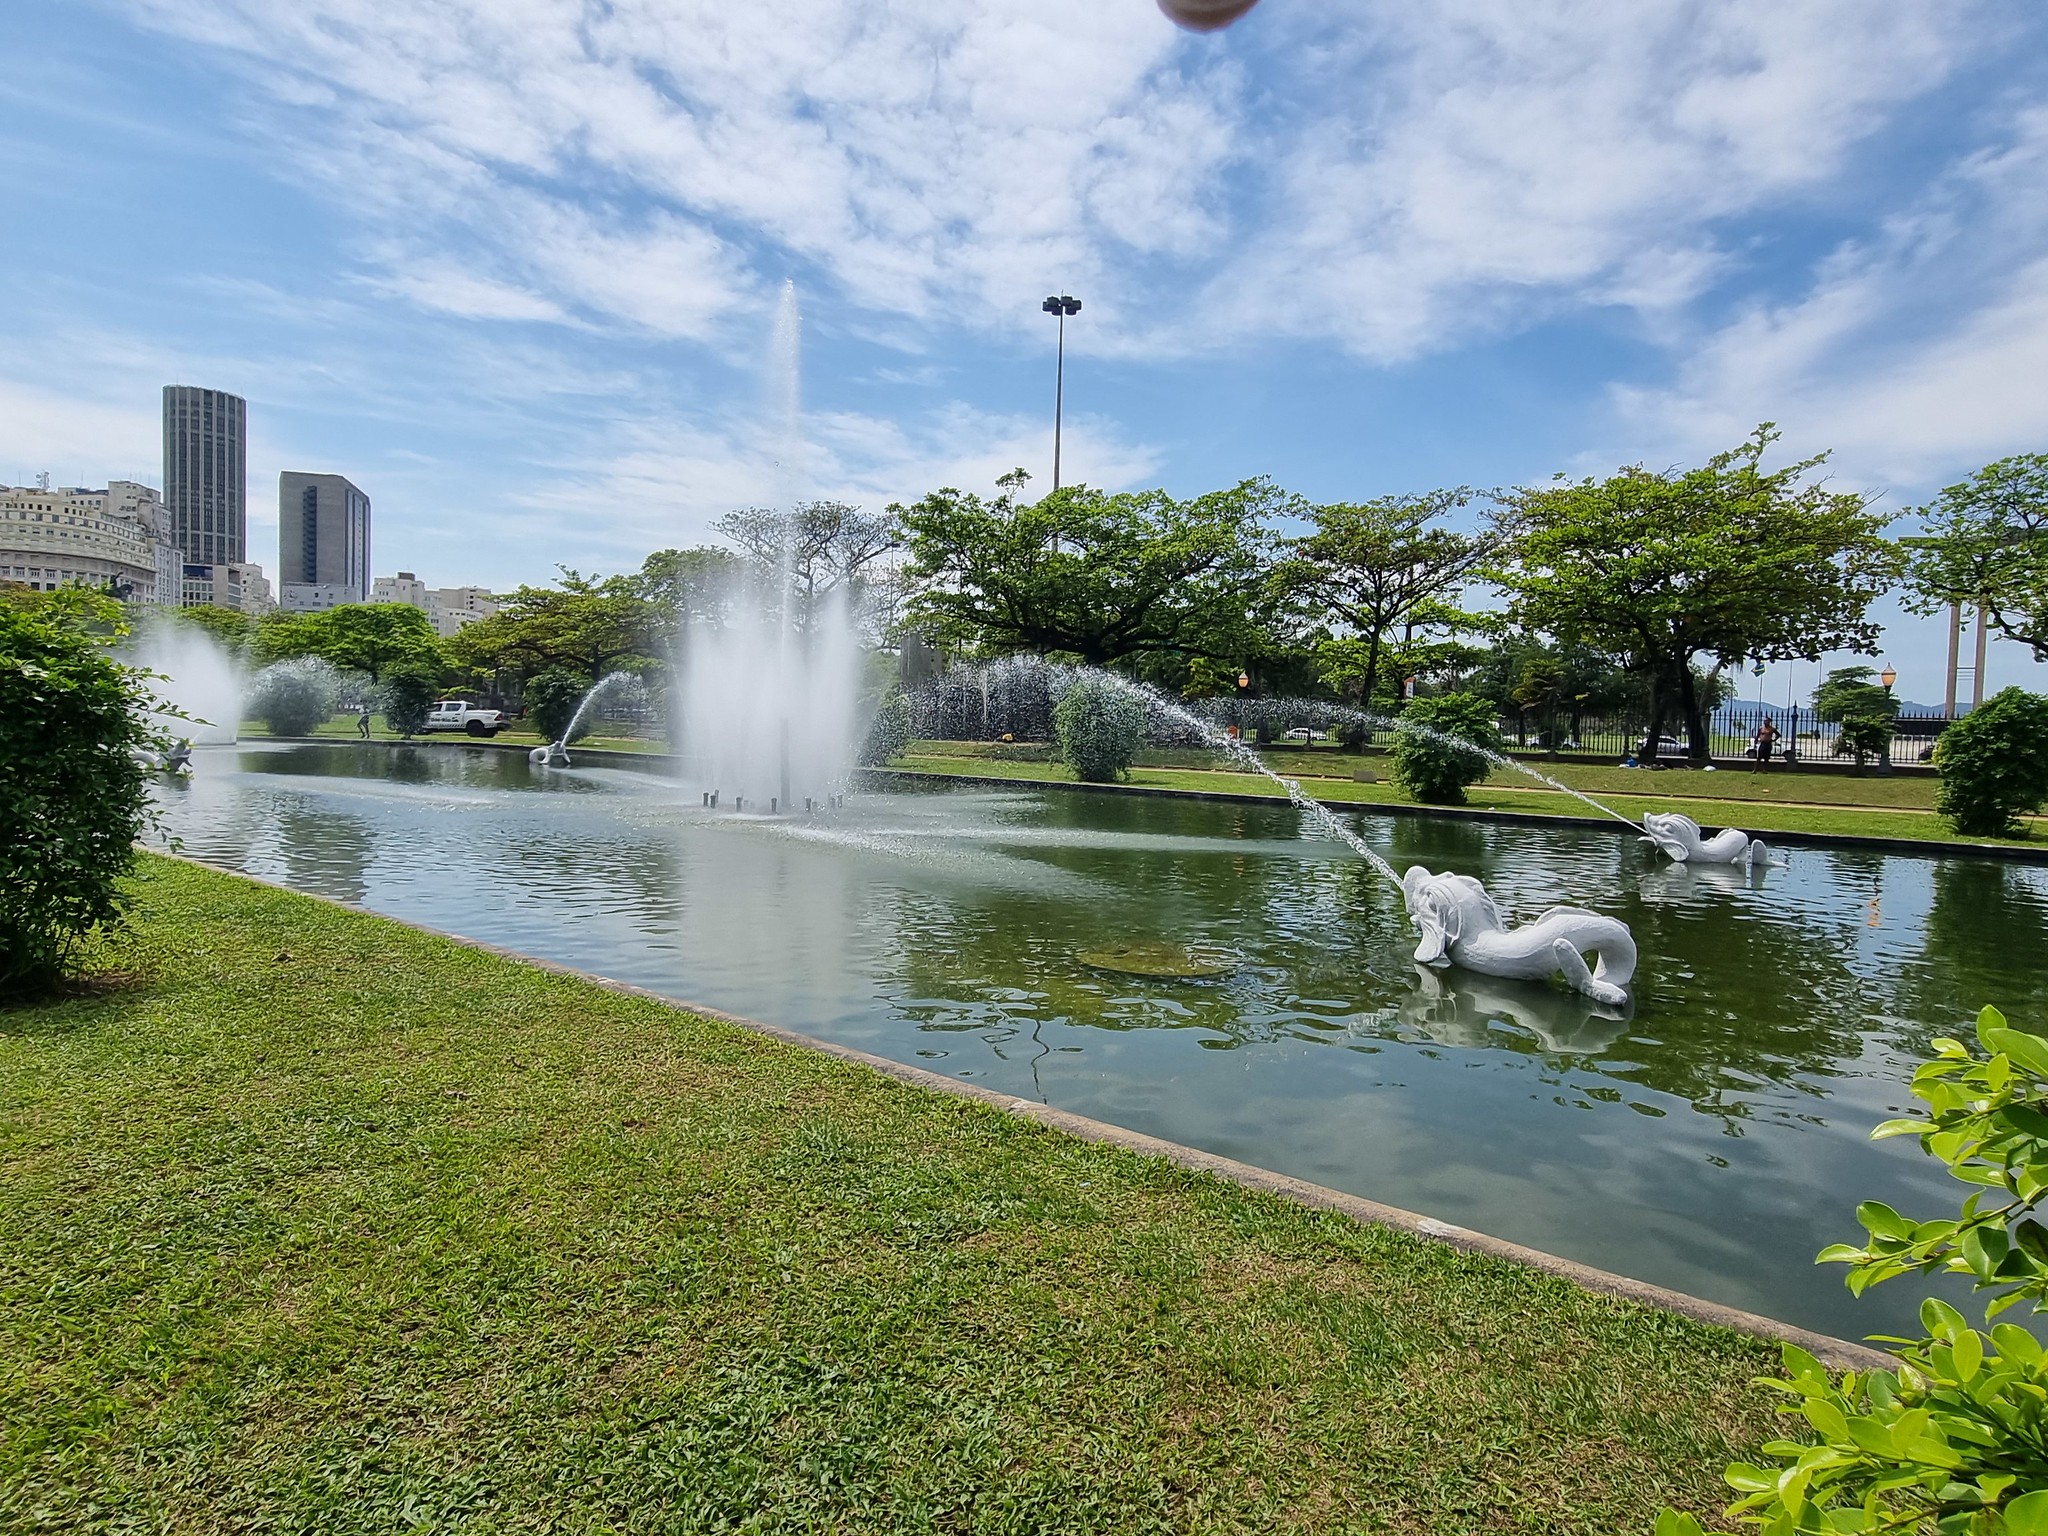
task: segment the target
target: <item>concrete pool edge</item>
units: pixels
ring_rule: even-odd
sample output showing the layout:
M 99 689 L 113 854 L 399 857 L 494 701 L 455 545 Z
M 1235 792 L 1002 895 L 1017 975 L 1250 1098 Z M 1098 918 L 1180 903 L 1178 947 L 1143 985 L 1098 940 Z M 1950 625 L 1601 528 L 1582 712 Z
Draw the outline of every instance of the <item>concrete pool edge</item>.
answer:
M 1834 1369 L 1864 1370 L 1897 1363 L 1882 1351 L 1692 1295 L 1631 1278 L 1390 1205 L 974 1084 L 781 1026 L 693 1002 L 513 949 L 291 886 L 286 883 L 188 855 L 149 848 L 151 854 L 404 927 L 459 946 L 702 1017 L 879 1072 L 910 1087 L 936 1092 L 1025 1118 L 1078 1139 L 1159 1158 L 1306 1207 L 1332 1211 L 1359 1223 L 1399 1231 L 1480 1255 L 1503 1259 L 1565 1280 L 1587 1291 L 1627 1300 L 1762 1341 L 1795 1344 Z

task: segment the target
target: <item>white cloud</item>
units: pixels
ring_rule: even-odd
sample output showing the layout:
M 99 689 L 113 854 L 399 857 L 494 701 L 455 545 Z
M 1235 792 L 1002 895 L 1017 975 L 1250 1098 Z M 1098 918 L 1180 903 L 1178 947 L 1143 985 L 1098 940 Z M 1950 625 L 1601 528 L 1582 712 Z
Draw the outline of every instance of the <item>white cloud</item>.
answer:
M 1985 0 L 1640 0 L 1626 7 L 1557 0 L 1271 6 L 1234 32 L 1193 40 L 1137 0 L 897 0 L 885 7 L 810 0 L 609 0 L 128 0 L 153 23 L 234 53 L 271 98 L 269 127 L 374 223 L 388 288 L 424 304 L 485 319 L 595 318 L 703 341 L 787 274 L 818 275 L 868 315 L 1012 333 L 1034 324 L 1032 297 L 1055 284 L 1092 301 L 1077 349 L 1153 358 L 1279 336 L 1327 339 L 1375 361 L 1403 360 L 1577 306 L 1622 305 L 1659 324 L 1741 263 L 1724 225 L 1826 188 L 1859 145 L 1991 39 Z
M 1467 0 L 1459 4 L 1375 7 L 1364 25 L 1318 18 L 1311 77 L 1297 131 L 1269 154 L 1275 205 L 1261 230 L 1215 283 L 1234 333 L 1330 336 L 1368 357 L 1397 361 L 1573 304 L 1612 302 L 1659 312 L 1691 300 L 1730 263 L 1718 225 L 1826 185 L 1852 149 L 1911 97 L 1941 82 L 1964 51 L 1973 7 L 1926 0 L 1697 3 L 1693 0 L 1598 6 L 1555 0 Z M 1348 79 L 1358 94 L 1333 114 L 1322 109 Z
M 785 495 L 787 477 L 751 422 L 739 417 L 711 425 L 650 417 L 619 423 L 541 472 L 536 485 L 514 497 L 507 531 L 541 533 L 566 563 L 608 569 L 637 564 L 649 549 L 708 541 L 716 518 L 737 507 L 775 503 Z M 905 421 L 853 412 L 822 412 L 807 418 L 802 470 L 803 496 L 841 500 L 877 511 L 894 501 L 912 501 L 942 484 L 992 495 L 997 476 L 1048 457 L 1047 426 L 1039 419 L 988 413 L 956 402 Z M 1158 454 L 1098 417 L 1069 417 L 1065 435 L 1066 480 L 1118 490 L 1152 480 L 1161 468 Z
M 1783 422 L 1794 451 L 1833 448 L 1840 466 L 1861 484 L 1922 487 L 1994 457 L 2048 447 L 2048 269 L 2048 109 L 2019 112 L 2002 149 L 1968 158 L 1870 240 L 1843 245 L 1819 264 L 1809 289 L 1786 303 L 1750 305 L 1717 330 L 1691 341 L 1674 383 L 1662 388 L 1621 387 L 1612 392 L 1628 436 L 1658 454 L 1682 455 L 1731 444 L 1762 418 Z
M 708 320 L 749 301 L 724 248 L 732 235 L 825 269 L 861 306 L 921 316 L 943 305 L 1003 311 L 1047 279 L 1082 282 L 1104 270 L 1106 247 L 1145 254 L 1194 252 L 1221 227 L 1208 182 L 1232 143 L 1228 71 L 1185 77 L 1174 65 L 1176 37 L 1149 9 L 1084 0 L 1010 0 L 966 8 L 935 0 L 871 7 L 691 0 L 620 0 L 599 10 L 565 0 L 301 0 L 134 0 L 155 23 L 239 54 L 273 98 L 276 123 L 315 169 L 430 264 L 437 246 L 467 240 L 479 247 L 460 265 L 493 290 L 505 285 L 670 334 L 704 335 Z

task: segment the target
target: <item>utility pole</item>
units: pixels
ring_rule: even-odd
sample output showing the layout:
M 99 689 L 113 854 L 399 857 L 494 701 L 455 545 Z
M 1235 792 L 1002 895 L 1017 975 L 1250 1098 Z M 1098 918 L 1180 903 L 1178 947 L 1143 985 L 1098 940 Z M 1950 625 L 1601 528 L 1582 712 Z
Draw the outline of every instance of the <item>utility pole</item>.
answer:
M 1041 307 L 1044 312 L 1055 315 L 1058 319 L 1058 337 L 1056 370 L 1055 451 L 1052 488 L 1056 492 L 1060 487 L 1061 464 L 1061 440 L 1063 405 L 1064 322 L 1067 317 L 1078 313 L 1083 308 L 1079 300 L 1067 295 L 1047 296 Z

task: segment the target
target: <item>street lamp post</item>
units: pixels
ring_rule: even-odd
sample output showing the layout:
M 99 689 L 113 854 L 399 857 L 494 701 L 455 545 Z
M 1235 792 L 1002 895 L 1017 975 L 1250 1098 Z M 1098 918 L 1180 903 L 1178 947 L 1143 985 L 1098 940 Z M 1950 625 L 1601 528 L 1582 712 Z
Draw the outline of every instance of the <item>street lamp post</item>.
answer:
M 1079 300 L 1067 295 L 1045 297 L 1041 307 L 1044 312 L 1055 315 L 1058 319 L 1058 344 L 1056 370 L 1055 451 L 1052 489 L 1057 491 L 1060 485 L 1062 416 L 1063 412 L 1063 380 L 1064 320 L 1069 316 L 1078 314 L 1082 306 Z

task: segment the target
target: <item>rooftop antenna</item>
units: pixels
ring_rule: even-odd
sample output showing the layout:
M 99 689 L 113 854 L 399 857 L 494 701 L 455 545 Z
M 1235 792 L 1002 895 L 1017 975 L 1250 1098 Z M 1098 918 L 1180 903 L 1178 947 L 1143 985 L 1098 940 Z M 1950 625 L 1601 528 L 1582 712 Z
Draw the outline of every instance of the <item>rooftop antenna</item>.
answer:
M 37 485 L 40 490 L 47 491 L 50 487 L 50 473 L 46 470 L 38 473 L 37 477 Z

